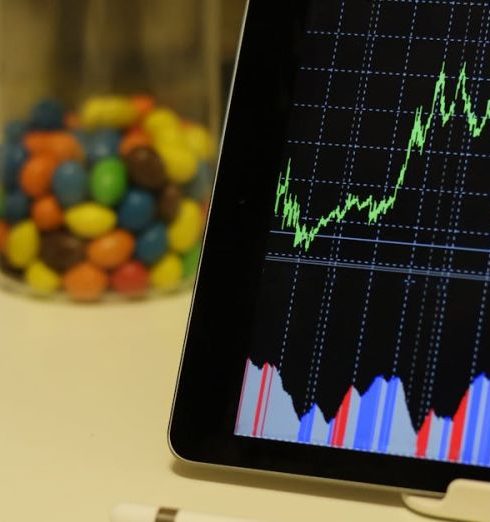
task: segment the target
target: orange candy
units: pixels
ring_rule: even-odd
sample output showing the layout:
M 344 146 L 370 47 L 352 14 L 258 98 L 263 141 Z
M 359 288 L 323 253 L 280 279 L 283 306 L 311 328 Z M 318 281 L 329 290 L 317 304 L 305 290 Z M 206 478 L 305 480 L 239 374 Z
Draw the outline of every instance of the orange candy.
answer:
M 133 149 L 141 147 L 146 147 L 151 146 L 151 140 L 145 131 L 139 128 L 135 128 L 128 131 L 124 136 L 121 141 L 120 146 L 120 152 L 122 156 L 128 155 Z
M 8 236 L 9 230 L 9 226 L 4 221 L 0 221 L 0 253 L 4 253 Z
M 31 211 L 32 217 L 38 229 L 42 231 L 49 231 L 57 229 L 63 224 L 64 218 L 63 210 L 62 209 L 54 196 L 46 196 L 34 202 Z
M 155 100 L 153 96 L 147 95 L 142 94 L 140 95 L 136 95 L 131 97 L 131 101 L 133 105 L 137 110 L 139 119 L 141 119 L 152 111 L 155 107 Z
M 29 158 L 21 169 L 20 178 L 20 184 L 25 193 L 31 197 L 38 198 L 48 193 L 51 187 L 51 183 L 54 172 L 57 166 L 57 161 L 52 155 L 42 154 Z
M 65 290 L 72 299 L 82 302 L 91 302 L 99 299 L 107 288 L 109 284 L 109 279 L 106 273 L 89 262 L 83 262 L 75 266 L 67 272 L 63 278 L 63 286 Z
M 35 131 L 27 134 L 24 138 L 24 144 L 27 149 L 32 155 L 43 154 L 49 154 L 57 159 L 61 162 L 71 160 L 82 160 L 84 156 L 83 149 L 81 145 L 78 141 L 71 133 L 64 131 L 55 131 L 49 132 Z
M 69 112 L 65 115 L 64 122 L 65 126 L 68 128 L 73 130 L 78 129 L 81 127 L 80 119 L 77 113 L 73 112 Z
M 135 240 L 133 236 L 124 230 L 116 230 L 93 241 L 88 245 L 87 254 L 88 258 L 93 264 L 105 269 L 113 269 L 118 267 L 130 259 L 135 249 Z

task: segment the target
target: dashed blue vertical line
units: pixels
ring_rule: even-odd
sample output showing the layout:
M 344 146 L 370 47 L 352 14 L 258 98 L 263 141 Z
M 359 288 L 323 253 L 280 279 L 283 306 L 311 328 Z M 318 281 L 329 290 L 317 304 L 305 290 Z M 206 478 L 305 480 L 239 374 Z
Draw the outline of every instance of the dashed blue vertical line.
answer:
M 366 394 L 362 397 L 361 401 L 355 438 L 354 443 L 354 448 L 360 450 L 373 450 L 373 440 L 377 417 L 377 412 L 382 388 L 383 378 L 378 376 Z
M 472 462 L 474 445 L 480 408 L 480 403 L 482 395 L 484 382 L 483 374 L 475 380 L 471 388 L 470 409 L 467 417 L 467 421 L 465 430 L 466 434 L 462 457 L 462 461 L 468 464 Z
M 487 396 L 486 403 L 484 411 L 484 416 L 482 428 L 482 435 L 480 444 L 480 448 L 478 462 L 481 466 L 486 466 L 490 465 L 490 392 Z
M 388 449 L 390 439 L 394 415 L 395 404 L 398 387 L 400 382 L 398 378 L 392 378 L 388 384 L 381 427 L 378 447 L 378 451 L 385 453 L 389 450 Z
M 448 451 L 449 439 L 451 429 L 452 425 L 452 418 L 444 418 L 444 423 L 441 438 L 439 454 L 438 458 L 441 460 L 446 460 Z

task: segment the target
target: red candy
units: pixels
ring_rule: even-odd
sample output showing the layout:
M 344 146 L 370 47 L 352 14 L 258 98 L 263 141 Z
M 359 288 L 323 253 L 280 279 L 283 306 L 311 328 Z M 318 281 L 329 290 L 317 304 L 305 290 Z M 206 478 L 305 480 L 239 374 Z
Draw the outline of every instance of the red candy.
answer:
M 5 249 L 6 244 L 9 231 L 9 226 L 4 221 L 0 221 L 0 253 L 3 253 Z
M 112 274 L 111 281 L 111 287 L 119 293 L 131 297 L 143 295 L 148 288 L 149 284 L 149 273 L 145 266 L 141 263 L 136 261 L 131 261 L 122 266 Z

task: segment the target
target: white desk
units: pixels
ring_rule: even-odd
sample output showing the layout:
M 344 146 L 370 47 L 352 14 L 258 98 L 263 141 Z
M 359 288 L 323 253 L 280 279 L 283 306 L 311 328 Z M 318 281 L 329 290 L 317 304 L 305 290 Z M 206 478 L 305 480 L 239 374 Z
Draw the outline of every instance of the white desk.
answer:
M 189 293 L 162 300 L 139 303 L 88 307 L 38 302 L 0 292 L 0 522 L 108 522 L 108 513 L 114 504 L 124 501 L 184 507 L 190 509 L 256 518 L 266 522 L 326 522 L 361 521 L 398 522 L 424 520 L 409 513 L 401 506 L 397 496 L 355 491 L 326 485 L 230 472 L 199 470 L 175 462 L 166 445 L 166 429 L 190 299 Z

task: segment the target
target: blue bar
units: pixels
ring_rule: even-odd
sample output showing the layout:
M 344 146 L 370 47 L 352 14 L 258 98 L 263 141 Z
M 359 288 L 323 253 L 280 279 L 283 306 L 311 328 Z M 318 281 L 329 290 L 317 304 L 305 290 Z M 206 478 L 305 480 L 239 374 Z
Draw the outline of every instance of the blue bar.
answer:
M 451 429 L 453 423 L 451 418 L 444 418 L 444 423 L 443 430 L 441 438 L 441 442 L 439 456 L 439 460 L 447 460 L 448 447 L 449 441 L 449 437 Z
M 476 436 L 477 425 L 480 406 L 481 397 L 483 389 L 484 379 L 483 375 L 475 380 L 471 386 L 471 403 L 470 410 L 468 414 L 465 432 L 465 439 L 462 457 L 463 462 L 468 464 L 472 462 L 473 448 Z
M 487 395 L 487 401 L 484 412 L 484 418 L 482 428 L 482 432 L 479 455 L 478 462 L 481 465 L 486 466 L 490 466 L 490 389 Z
M 394 377 L 389 382 L 385 402 L 385 406 L 383 414 L 378 447 L 378 451 L 382 453 L 387 453 L 391 434 L 394 412 L 397 391 L 400 380 Z
M 373 384 L 361 399 L 360 407 L 354 444 L 354 449 L 365 450 L 373 450 L 373 441 L 377 418 L 377 413 L 382 386 L 383 378 L 381 377 L 377 377 Z
M 327 444 L 328 445 L 332 445 L 335 428 L 335 418 L 332 418 L 329 424 L 328 425 Z
M 315 414 L 315 404 L 310 411 L 301 418 L 300 427 L 298 435 L 298 442 L 310 443 L 313 425 Z

